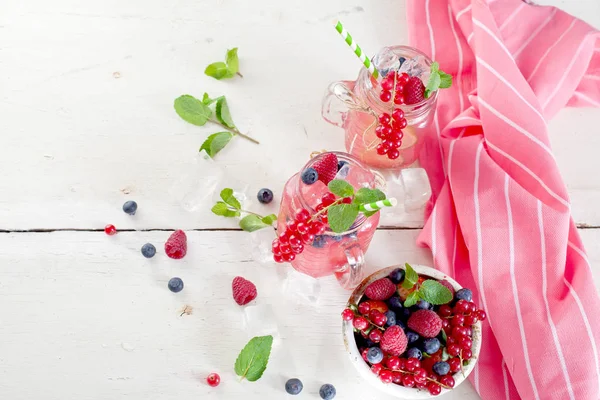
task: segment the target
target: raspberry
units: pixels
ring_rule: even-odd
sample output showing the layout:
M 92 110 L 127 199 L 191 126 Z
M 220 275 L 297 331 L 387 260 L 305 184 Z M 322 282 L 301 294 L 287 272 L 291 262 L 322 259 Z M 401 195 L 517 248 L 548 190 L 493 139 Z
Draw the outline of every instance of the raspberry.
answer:
M 257 290 L 255 285 L 251 282 L 241 277 L 238 276 L 233 279 L 232 284 L 232 290 L 234 299 L 238 305 L 246 305 L 257 297 Z
M 442 321 L 440 317 L 434 312 L 430 310 L 418 310 L 412 314 L 409 318 L 407 323 L 409 328 L 421 335 L 422 337 L 431 338 L 436 337 L 440 332 L 442 328 Z
M 405 103 L 409 105 L 418 103 L 424 100 L 424 94 L 425 88 L 420 78 L 416 77 L 410 77 L 408 81 L 404 86 L 403 94 Z
M 384 333 L 380 343 L 381 348 L 384 352 L 388 353 L 393 356 L 400 356 L 406 349 L 408 341 L 404 332 L 400 326 L 396 325 L 388 328 Z
M 171 235 L 165 243 L 164 248 L 167 256 L 173 259 L 181 259 L 186 255 L 187 251 L 187 238 L 185 233 L 181 230 L 177 230 L 171 234 Z
M 337 168 L 338 162 L 337 156 L 332 153 L 325 154 L 317 161 L 311 166 L 317 171 L 319 179 L 324 183 L 327 184 L 334 179 L 337 174 L 338 170 Z
M 394 294 L 396 290 L 396 286 L 387 278 L 382 278 L 373 282 L 366 287 L 365 292 L 366 296 L 373 300 L 386 300 L 390 298 Z

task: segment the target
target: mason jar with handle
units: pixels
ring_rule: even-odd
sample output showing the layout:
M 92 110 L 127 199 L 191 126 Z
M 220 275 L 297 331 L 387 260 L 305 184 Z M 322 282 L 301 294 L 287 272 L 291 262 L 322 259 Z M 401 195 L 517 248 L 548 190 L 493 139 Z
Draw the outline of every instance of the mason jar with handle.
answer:
M 345 130 L 345 146 L 347 151 L 362 162 L 371 167 L 382 169 L 398 169 L 410 166 L 417 160 L 423 143 L 423 134 L 433 121 L 436 106 L 438 91 L 434 92 L 426 99 L 418 103 L 409 105 L 394 105 L 394 101 L 384 102 L 380 99 L 381 86 L 370 74 L 367 70 L 362 68 L 356 81 L 341 81 L 333 83 L 329 86 L 322 105 L 322 115 L 326 121 Z M 376 136 L 377 117 L 383 113 L 390 113 L 394 107 L 402 109 L 408 125 L 403 130 L 402 144 L 399 149 L 399 156 L 394 159 L 378 154 L 376 149 L 381 140 Z M 380 53 L 392 54 L 408 66 L 407 73 L 414 76 L 418 75 L 426 83 L 432 62 L 425 54 L 414 48 L 403 46 L 395 46 L 382 49 Z M 380 75 L 384 78 L 387 71 L 380 69 Z M 377 64 L 376 56 L 373 64 Z

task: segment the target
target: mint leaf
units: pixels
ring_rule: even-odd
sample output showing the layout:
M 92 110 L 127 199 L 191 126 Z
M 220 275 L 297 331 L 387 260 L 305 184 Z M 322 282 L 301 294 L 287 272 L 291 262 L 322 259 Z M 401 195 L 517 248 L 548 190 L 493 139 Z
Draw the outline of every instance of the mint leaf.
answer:
M 266 224 L 271 225 L 277 220 L 277 215 L 273 214 L 271 214 L 262 218 L 261 221 Z
M 359 204 L 365 204 L 375 202 L 380 200 L 384 200 L 386 197 L 385 193 L 378 189 L 372 189 L 363 187 L 358 190 L 355 196 L 354 203 Z
M 425 91 L 425 98 L 427 98 L 440 87 L 441 79 L 441 78 L 438 72 L 436 71 L 437 72 L 432 72 L 428 81 Z
M 328 222 L 330 227 L 334 232 L 338 233 L 342 233 L 348 230 L 352 225 L 356 219 L 358 215 L 359 209 L 358 205 L 354 204 L 340 204 L 338 205 L 330 206 L 328 210 Z
M 439 305 L 448 303 L 453 300 L 453 296 L 450 290 L 435 280 L 428 279 L 423 282 L 420 287 L 419 291 L 422 299 L 434 305 Z
M 219 121 L 226 126 L 230 128 L 234 128 L 235 126 L 231 117 L 226 99 L 222 96 L 217 100 L 216 107 L 216 116 Z
M 220 196 L 223 200 L 226 203 L 237 210 L 241 210 L 241 205 L 236 197 L 234 196 L 233 191 L 231 188 L 226 188 L 221 191 Z
M 220 151 L 226 146 L 233 137 L 233 134 L 229 132 L 219 132 L 211 135 L 204 141 L 199 150 L 200 151 L 205 150 L 210 157 L 213 158 Z
M 433 62 L 430 68 L 431 69 L 431 73 L 433 73 L 439 71 L 439 63 L 437 62 Z
M 418 275 L 410 265 L 410 264 L 406 263 L 405 266 L 405 276 L 404 280 L 402 284 L 402 287 L 406 289 L 412 289 L 416 283 L 417 283 L 419 278 Z
M 252 382 L 258 380 L 263 374 L 267 366 L 272 346 L 273 338 L 271 335 L 252 338 L 241 351 L 236 360 L 234 368 L 236 374 L 242 378 Z
M 404 307 L 408 308 L 416 304 L 420 298 L 418 290 L 414 292 L 410 293 L 404 303 Z
M 451 87 L 452 83 L 453 83 L 452 76 L 441 71 L 439 72 L 441 81 L 439 87 L 442 88 L 447 88 Z
M 199 126 L 203 126 L 211 116 L 212 112 L 203 102 L 190 95 L 183 95 L 174 100 L 174 106 L 175 110 L 180 117 L 187 122 Z
M 235 74 L 230 71 L 227 65 L 223 62 L 216 62 L 207 66 L 204 72 L 208 76 L 212 77 L 219 80 L 226 78 L 232 78 Z
M 215 102 L 224 97 L 225 96 L 220 96 L 214 99 L 210 98 L 208 94 L 209 93 L 204 93 L 202 101 L 202 103 L 208 106 Z
M 328 187 L 331 192 L 337 196 L 343 198 L 352 196 L 354 193 L 354 187 L 344 180 L 335 179 L 329 182 Z
M 242 230 L 249 232 L 253 232 L 264 228 L 271 227 L 271 225 L 263 222 L 259 216 L 253 214 L 249 214 L 240 220 L 239 225 Z
M 229 70 L 232 74 L 236 74 L 239 70 L 239 62 L 237 52 L 238 48 L 234 48 L 232 49 L 227 51 L 226 58 L 226 63 L 229 69 Z
M 231 210 L 226 203 L 219 201 L 212 207 L 211 211 L 215 214 L 220 216 L 229 217 L 236 217 L 240 215 L 240 212 L 238 211 Z

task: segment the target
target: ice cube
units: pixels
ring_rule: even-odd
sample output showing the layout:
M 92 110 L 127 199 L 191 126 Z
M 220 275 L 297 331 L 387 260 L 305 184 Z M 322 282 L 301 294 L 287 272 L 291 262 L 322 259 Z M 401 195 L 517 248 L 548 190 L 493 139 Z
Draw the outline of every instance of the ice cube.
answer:
M 409 59 L 403 62 L 399 69 L 399 73 L 406 73 L 410 76 L 415 76 L 420 78 L 424 81 L 424 74 L 428 69 L 425 63 L 425 60 L 423 56 L 418 56 L 411 59 Z
M 270 264 L 274 263 L 272 249 L 272 242 L 276 237 L 274 229 L 268 228 L 264 228 L 250 233 L 247 236 L 251 242 L 252 250 L 252 256 L 255 261 L 261 264 Z
M 374 66 L 379 72 L 382 77 L 385 77 L 391 70 L 395 71 L 399 69 L 400 63 L 399 59 L 395 52 L 389 47 L 384 47 L 374 56 L 372 61 Z
M 317 279 L 299 272 L 292 268 L 287 268 L 282 284 L 282 293 L 292 300 L 303 304 L 315 306 L 318 304 L 319 297 L 321 288 L 320 281 Z
M 271 305 L 269 304 L 259 304 L 255 305 L 244 306 L 244 316 L 243 320 L 244 324 L 244 328 L 249 338 L 269 335 L 273 336 L 274 344 L 278 343 L 280 339 L 280 334 L 276 316 Z
M 338 179 L 345 180 L 350 170 L 350 166 L 348 163 L 344 162 L 344 164 L 337 173 L 334 179 Z
M 431 196 L 431 188 L 426 171 L 422 168 L 409 168 L 401 170 L 399 175 L 404 191 L 404 205 L 407 212 L 415 211 L 425 206 L 425 205 Z

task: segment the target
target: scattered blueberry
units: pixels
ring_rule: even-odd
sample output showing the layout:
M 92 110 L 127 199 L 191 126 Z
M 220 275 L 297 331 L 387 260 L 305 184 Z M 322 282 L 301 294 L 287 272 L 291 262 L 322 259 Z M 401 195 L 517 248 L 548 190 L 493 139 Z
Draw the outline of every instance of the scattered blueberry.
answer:
M 175 293 L 179 292 L 183 289 L 184 285 L 182 280 L 181 279 L 181 278 L 176 277 L 169 279 L 168 286 L 169 290 L 170 290 Z
M 297 395 L 303 390 L 303 386 L 302 382 L 298 379 L 296 378 L 292 378 L 287 381 L 285 385 L 285 389 L 288 394 L 293 395 Z
M 406 58 L 404 57 L 399 57 L 399 59 L 400 67 L 406 60 Z
M 152 258 L 156 253 L 156 249 L 155 246 L 150 243 L 147 243 L 142 246 L 141 251 L 144 257 L 148 258 Z
M 321 235 L 317 235 L 319 236 L 316 236 L 312 244 L 313 247 L 318 248 L 322 248 L 325 246 L 326 242 L 326 237 Z
M 322 399 L 325 400 L 332 400 L 336 395 L 336 390 L 334 386 L 330 384 L 325 384 L 321 386 L 319 393 Z
M 319 176 L 317 171 L 313 168 L 306 168 L 302 173 L 301 178 L 302 182 L 308 185 L 312 185 L 313 184 L 317 181 Z
M 398 268 L 392 271 L 388 276 L 388 277 L 393 283 L 397 284 L 401 282 L 404 279 L 405 273 L 404 269 Z
M 409 344 L 413 343 L 419 340 L 419 338 L 420 338 L 418 334 L 412 331 L 409 330 L 405 332 Z
M 383 360 L 384 356 L 383 351 L 378 347 L 372 347 L 368 349 L 367 354 L 367 360 L 372 364 L 377 364 L 381 362 Z
M 428 354 L 432 354 L 436 352 L 440 349 L 441 344 L 439 340 L 436 338 L 430 338 L 424 340 L 421 347 L 423 351 L 427 353 Z
M 455 297 L 456 300 L 461 300 L 472 301 L 472 292 L 471 290 L 466 288 L 462 288 L 456 292 Z
M 416 308 L 419 309 L 425 310 L 429 310 L 433 309 L 433 306 L 428 302 L 424 300 L 419 300 L 416 305 Z
M 387 302 L 389 308 L 396 311 L 400 311 L 403 308 L 401 299 L 397 296 L 392 296 Z
M 344 165 L 348 164 L 348 162 L 346 161 L 340 160 L 342 161 L 338 161 L 337 169 L 338 171 L 342 169 Z
M 389 327 L 390 326 L 396 325 L 397 320 L 396 319 L 396 315 L 394 311 L 390 310 L 385 313 L 387 320 L 385 326 Z
M 412 347 L 407 350 L 407 354 L 406 357 L 409 358 L 416 358 L 419 360 L 423 359 L 422 358 L 422 353 L 419 349 L 415 347 Z
M 433 366 L 433 371 L 438 375 L 443 376 L 448 374 L 450 370 L 450 366 L 447 362 L 443 361 L 439 361 L 441 362 L 436 362 Z
M 134 201 L 128 201 L 124 203 L 122 207 L 124 212 L 130 215 L 135 215 L 137 208 L 137 203 Z
M 260 189 L 257 195 L 258 201 L 261 203 L 266 204 L 270 203 L 273 199 L 273 193 L 270 189 L 266 188 L 261 188 L 263 189 Z

